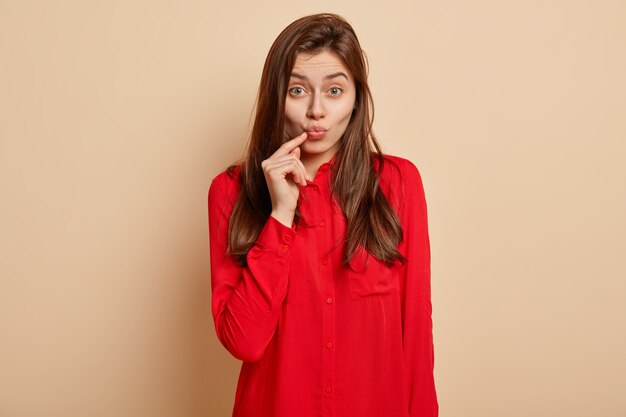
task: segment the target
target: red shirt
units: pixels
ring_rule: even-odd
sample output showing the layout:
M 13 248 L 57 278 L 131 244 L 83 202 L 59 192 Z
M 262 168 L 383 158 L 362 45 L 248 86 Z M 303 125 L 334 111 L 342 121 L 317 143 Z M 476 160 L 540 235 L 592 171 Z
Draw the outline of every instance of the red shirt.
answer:
M 404 238 L 398 249 L 409 261 L 389 267 L 370 255 L 366 265 L 367 251 L 360 251 L 347 268 L 342 266 L 346 222 L 339 206 L 330 196 L 330 166 L 336 158 L 320 166 L 315 178 L 300 189 L 299 208 L 305 222 L 288 228 L 270 215 L 256 242 L 247 255 L 248 267 L 242 268 L 226 253 L 228 221 L 238 192 L 237 171 L 232 179 L 224 171 L 213 179 L 208 195 L 213 317 L 218 338 L 231 354 L 242 361 L 233 412 L 234 417 L 433 417 L 439 414 L 433 374 L 434 356 L 432 333 L 430 286 L 430 249 L 427 222 L 427 208 L 420 175 L 414 164 L 403 158 L 386 155 L 379 185 L 401 220 Z

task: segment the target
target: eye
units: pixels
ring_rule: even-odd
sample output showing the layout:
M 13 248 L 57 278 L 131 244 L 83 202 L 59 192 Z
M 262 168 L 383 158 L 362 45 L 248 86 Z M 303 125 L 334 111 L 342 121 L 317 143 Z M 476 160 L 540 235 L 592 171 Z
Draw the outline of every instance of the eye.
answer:
M 301 95 L 304 93 L 304 89 L 302 87 L 298 86 L 294 87 L 293 87 L 288 90 L 289 94 L 296 96 Z
M 343 91 L 341 88 L 337 87 L 333 87 L 329 89 L 329 93 L 333 96 L 340 96 Z

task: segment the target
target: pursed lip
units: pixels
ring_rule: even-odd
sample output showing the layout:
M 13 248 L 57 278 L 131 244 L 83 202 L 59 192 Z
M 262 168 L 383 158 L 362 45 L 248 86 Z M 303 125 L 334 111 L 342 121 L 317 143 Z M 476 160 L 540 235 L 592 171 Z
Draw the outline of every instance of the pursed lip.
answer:
M 310 126 L 305 130 L 307 134 L 307 139 L 312 140 L 319 140 L 323 139 L 326 135 L 326 133 L 327 129 L 321 126 Z

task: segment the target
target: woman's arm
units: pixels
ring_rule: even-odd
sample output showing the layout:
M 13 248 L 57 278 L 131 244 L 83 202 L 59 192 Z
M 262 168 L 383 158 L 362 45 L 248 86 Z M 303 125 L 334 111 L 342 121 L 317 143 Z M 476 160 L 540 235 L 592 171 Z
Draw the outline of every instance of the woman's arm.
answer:
M 259 361 L 275 332 L 283 301 L 286 295 L 290 262 L 290 245 L 295 237 L 295 230 L 284 225 L 273 217 L 269 217 L 256 242 L 247 255 L 247 267 L 240 267 L 227 252 L 228 225 L 235 197 L 236 182 L 223 173 L 215 178 L 211 184 L 208 195 L 208 208 L 211 272 L 212 296 L 212 312 L 218 339 L 234 357 L 247 362 Z
M 432 331 L 432 313 L 430 279 L 430 246 L 428 230 L 427 209 L 421 176 L 414 164 L 407 160 L 402 170 L 402 183 L 405 200 L 402 216 L 404 239 L 402 252 L 407 259 L 402 287 L 403 300 L 402 304 L 404 353 L 407 373 L 407 387 L 409 402 L 409 416 L 414 417 L 436 417 L 438 413 L 438 404 L 434 380 L 434 351 Z

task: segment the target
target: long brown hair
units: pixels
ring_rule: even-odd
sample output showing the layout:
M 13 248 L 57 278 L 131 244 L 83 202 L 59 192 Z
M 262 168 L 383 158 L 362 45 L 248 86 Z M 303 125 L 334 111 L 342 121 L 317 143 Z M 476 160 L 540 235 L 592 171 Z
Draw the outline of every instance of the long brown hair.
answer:
M 246 255 L 258 237 L 271 212 L 271 199 L 260 162 L 270 157 L 287 139 L 285 133 L 285 105 L 288 82 L 297 54 L 301 52 L 315 53 L 327 50 L 334 52 L 351 72 L 356 86 L 356 98 L 355 109 L 340 143 L 331 172 L 331 191 L 342 210 L 347 222 L 344 259 L 346 266 L 360 246 L 378 259 L 388 264 L 406 259 L 397 251 L 397 246 L 402 240 L 402 229 L 396 213 L 378 186 L 384 161 L 380 147 L 372 130 L 374 107 L 367 81 L 367 61 L 354 30 L 346 20 L 336 14 L 317 14 L 298 19 L 283 30 L 274 42 L 265 61 L 258 94 L 254 124 L 241 168 L 239 180 L 240 192 L 234 206 L 229 225 L 229 251 L 240 265 L 246 265 Z M 297 224 L 303 219 L 297 209 L 294 220 Z M 232 175 L 236 165 L 231 165 L 227 171 Z M 374 158 L 378 159 L 378 170 L 374 165 Z

